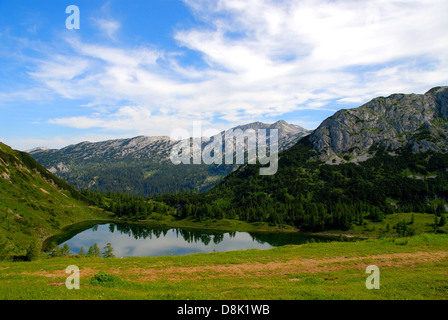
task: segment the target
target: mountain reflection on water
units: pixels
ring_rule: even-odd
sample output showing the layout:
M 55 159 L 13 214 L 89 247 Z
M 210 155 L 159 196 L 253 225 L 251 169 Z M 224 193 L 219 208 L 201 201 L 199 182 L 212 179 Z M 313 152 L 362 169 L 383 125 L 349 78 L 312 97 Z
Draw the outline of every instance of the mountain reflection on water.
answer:
M 66 235 L 61 235 L 53 240 L 61 246 L 67 243 L 72 253 L 78 254 L 82 246 L 85 251 L 96 242 L 101 249 L 108 243 L 112 244 L 115 256 L 119 257 L 176 255 L 182 255 L 194 253 L 201 253 L 254 249 L 267 249 L 280 246 L 302 244 L 313 239 L 317 241 L 332 241 L 328 238 L 316 237 L 299 233 L 244 232 L 232 232 L 198 229 L 169 228 L 165 227 L 155 227 L 129 223 L 108 223 L 106 224 L 97 224 L 81 230 L 72 231 L 68 230 Z

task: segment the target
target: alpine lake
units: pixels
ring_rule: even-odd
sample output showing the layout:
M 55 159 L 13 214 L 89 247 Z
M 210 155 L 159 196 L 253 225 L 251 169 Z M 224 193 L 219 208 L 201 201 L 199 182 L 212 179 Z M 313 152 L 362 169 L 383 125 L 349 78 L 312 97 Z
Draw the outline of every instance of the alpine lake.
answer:
M 43 246 L 44 251 L 49 248 L 51 243 L 61 247 L 68 244 L 71 254 L 79 254 L 82 247 L 85 253 L 95 243 L 101 251 L 109 242 L 112 246 L 115 257 L 152 257 L 170 255 L 185 255 L 199 253 L 221 252 L 254 249 L 267 249 L 287 245 L 298 245 L 310 242 L 321 242 L 336 241 L 335 237 L 316 236 L 297 232 L 238 232 L 196 229 L 162 227 L 122 222 L 88 222 L 70 226 L 62 233 L 47 239 Z

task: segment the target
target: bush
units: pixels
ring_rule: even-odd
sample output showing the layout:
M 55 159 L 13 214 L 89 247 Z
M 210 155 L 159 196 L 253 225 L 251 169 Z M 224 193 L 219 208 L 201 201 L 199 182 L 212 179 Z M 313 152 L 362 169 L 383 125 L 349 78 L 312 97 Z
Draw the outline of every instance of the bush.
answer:
M 442 212 L 441 217 L 439 221 L 438 226 L 442 227 L 446 225 L 447 223 L 447 218 L 445 214 L 443 213 Z
M 101 286 L 105 286 L 109 287 L 118 285 L 123 282 L 122 281 L 119 277 L 115 275 L 109 274 L 102 272 L 100 272 L 96 274 L 91 278 L 89 283 L 92 285 Z
M 26 257 L 27 257 L 29 261 L 34 261 L 40 259 L 41 247 L 37 241 L 36 240 L 32 242 L 28 248 L 26 253 Z

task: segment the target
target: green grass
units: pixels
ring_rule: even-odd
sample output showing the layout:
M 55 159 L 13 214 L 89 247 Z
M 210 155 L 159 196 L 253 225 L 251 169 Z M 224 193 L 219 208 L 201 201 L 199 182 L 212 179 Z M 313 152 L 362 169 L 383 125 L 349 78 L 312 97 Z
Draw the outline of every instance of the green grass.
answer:
M 398 223 L 404 220 L 408 223 L 408 227 L 414 229 L 415 234 L 431 233 L 435 230 L 433 228 L 435 215 L 426 213 L 394 213 L 396 214 L 385 215 L 383 221 L 379 222 L 374 222 L 366 218 L 364 220 L 364 224 L 362 225 L 353 224 L 351 228 L 345 231 L 337 230 L 329 230 L 324 233 L 348 235 L 355 235 L 363 237 L 397 237 L 397 232 L 394 228 Z M 448 224 L 437 229 L 448 234 Z M 411 225 L 412 217 L 414 217 L 414 223 Z M 389 225 L 389 231 L 387 231 L 387 225 Z
M 163 215 L 155 214 L 152 216 L 157 219 L 150 219 L 143 221 L 138 221 L 139 224 L 147 224 L 151 226 L 164 226 L 174 228 L 195 229 L 228 231 L 247 232 L 297 232 L 296 227 L 285 225 L 271 225 L 267 223 L 250 223 L 238 220 L 228 219 L 204 219 L 201 221 L 191 217 L 183 219 L 174 219 L 174 217 Z
M 40 247 L 45 238 L 58 233 L 66 226 L 85 220 L 106 219 L 111 216 L 102 209 L 90 206 L 87 202 L 81 200 L 79 193 L 70 186 L 50 173 L 27 154 L 22 152 L 15 151 L 0 143 L 0 259 L 10 256 L 22 256 L 28 254 L 30 246 Z
M 354 225 L 347 232 L 330 229 L 329 233 L 339 234 L 343 233 L 385 238 L 353 242 L 311 243 L 299 246 L 286 246 L 268 250 L 253 250 L 165 257 L 112 259 L 70 257 L 38 260 L 30 262 L 0 262 L 0 299 L 26 300 L 177 299 L 349 299 L 448 299 L 448 288 L 446 281 L 448 266 L 448 235 L 423 234 L 406 239 L 388 238 L 397 234 L 393 227 L 401 220 L 411 221 L 412 214 L 395 214 L 386 216 L 383 222 L 373 222 L 366 219 L 362 226 Z M 46 171 L 26 154 L 20 153 L 0 144 L 0 174 L 7 174 L 0 176 L 0 259 L 2 254 L 24 255 L 33 243 L 38 246 L 49 236 L 59 233 L 71 225 L 73 233 L 91 220 L 106 220 L 112 218 L 107 213 L 76 198 L 73 189 Z M 228 220 L 209 220 L 197 221 L 190 219 L 177 220 L 155 213 L 152 220 L 143 223 L 175 227 L 238 231 L 273 231 L 294 232 L 295 228 Z M 372 291 L 365 288 L 365 268 L 373 263 L 381 269 L 381 289 Z M 65 270 L 70 264 L 80 267 L 81 290 L 68 290 L 65 286 L 66 275 Z M 413 226 L 417 234 L 431 231 L 435 215 L 415 213 Z M 385 232 L 387 224 L 391 227 L 389 232 Z M 447 225 L 441 231 L 448 232 Z
M 275 299 L 410 299 L 448 299 L 448 286 L 446 281 L 448 266 L 448 235 L 425 234 L 405 239 L 375 239 L 353 242 L 312 243 L 299 246 L 288 246 L 267 250 L 253 250 L 179 256 L 113 259 L 67 257 L 41 260 L 30 262 L 0 262 L 0 299 L 26 300 L 107 300 L 144 299 L 181 300 L 252 299 L 266 300 Z M 68 290 L 65 286 L 66 277 L 65 270 L 70 264 L 80 267 L 80 290 Z M 380 269 L 380 290 L 368 290 L 365 286 L 367 275 L 364 271 L 368 265 L 377 265 Z

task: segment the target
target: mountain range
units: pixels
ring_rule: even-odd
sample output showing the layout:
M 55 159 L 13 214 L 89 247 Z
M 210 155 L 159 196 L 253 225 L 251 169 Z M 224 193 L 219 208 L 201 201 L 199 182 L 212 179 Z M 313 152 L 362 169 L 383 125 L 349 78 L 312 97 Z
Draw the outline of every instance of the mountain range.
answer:
M 379 97 L 357 108 L 338 111 L 332 116 L 323 121 L 319 127 L 313 131 L 282 121 L 271 124 L 256 122 L 236 127 L 221 133 L 221 136 L 230 131 L 253 129 L 279 129 L 279 152 L 294 146 L 301 138 L 308 137 L 317 158 L 329 164 L 336 164 L 365 161 L 374 155 L 373 149 L 377 147 L 385 148 L 393 155 L 397 149 L 409 148 L 415 153 L 432 151 L 437 152 L 448 152 L 448 119 L 448 87 L 436 87 L 423 94 L 396 94 L 386 97 Z M 166 136 L 158 137 L 139 136 L 134 138 L 94 142 L 84 142 L 57 150 L 38 148 L 28 151 L 34 158 L 59 177 L 65 179 L 79 189 L 89 189 L 99 191 L 112 191 L 133 193 L 145 196 L 176 191 L 192 190 L 205 191 L 217 184 L 226 175 L 238 167 L 230 165 L 200 165 L 190 166 L 182 165 L 174 166 L 169 160 L 170 151 L 179 141 L 173 140 Z M 207 146 L 207 139 L 192 139 L 192 143 L 201 143 L 201 151 Z
M 60 149 L 36 148 L 27 152 L 57 176 L 66 180 L 78 189 L 89 189 L 99 191 L 110 191 L 125 192 L 147 196 L 153 194 L 189 190 L 195 190 L 204 191 L 213 186 L 234 169 L 234 165 L 173 165 L 170 159 L 171 150 L 179 141 L 166 136 L 156 137 L 139 136 L 134 138 L 113 140 L 98 142 L 83 142 Z M 279 151 L 285 150 L 293 145 L 301 138 L 307 135 L 311 132 L 297 125 L 289 124 L 284 121 L 278 121 L 272 124 L 257 122 L 239 126 L 219 133 L 223 137 L 230 132 L 235 132 L 236 137 L 242 136 L 246 130 L 273 129 L 278 129 L 278 138 Z M 212 137 L 191 139 L 191 143 L 201 144 L 201 151 L 209 144 Z
M 254 123 L 238 127 L 243 131 L 247 129 L 279 129 L 279 171 L 273 176 L 259 176 L 258 169 L 262 164 L 237 166 L 173 165 L 169 160 L 169 151 L 176 142 L 166 137 L 141 137 L 92 143 L 86 142 L 56 150 L 37 148 L 28 153 L 16 151 L 0 142 L 0 261 L 4 255 L 32 255 L 46 237 L 59 232 L 64 226 L 84 220 L 107 218 L 110 211 L 121 217 L 139 218 L 149 216 L 155 211 L 181 218 L 187 217 L 220 219 L 227 218 L 253 222 L 294 225 L 303 230 L 349 229 L 355 224 L 362 226 L 364 217 L 373 221 L 381 221 L 385 214 L 396 212 L 426 212 L 440 215 L 447 210 L 448 190 L 448 87 L 436 87 L 421 95 L 394 94 L 388 97 L 379 97 L 356 109 L 342 110 L 327 119 L 313 132 L 281 121 L 272 124 Z M 154 195 L 152 201 L 125 197 L 120 194 L 112 194 L 105 197 L 94 192 L 80 192 L 76 189 L 87 189 L 105 191 L 117 191 L 143 195 Z M 198 189 L 203 193 L 171 193 L 175 191 Z

